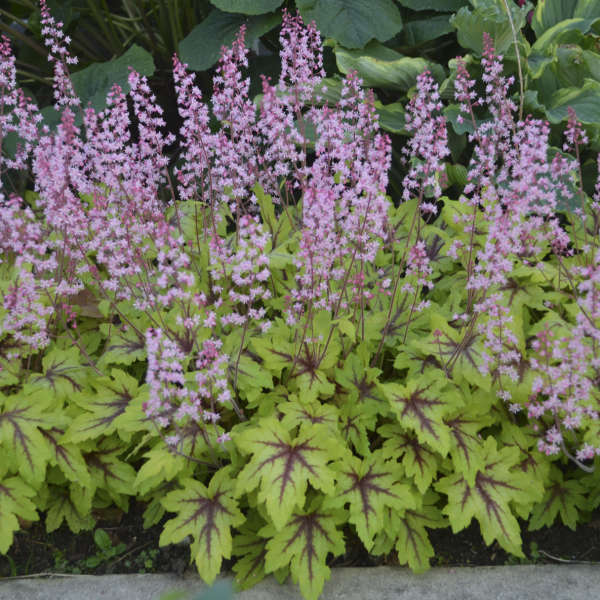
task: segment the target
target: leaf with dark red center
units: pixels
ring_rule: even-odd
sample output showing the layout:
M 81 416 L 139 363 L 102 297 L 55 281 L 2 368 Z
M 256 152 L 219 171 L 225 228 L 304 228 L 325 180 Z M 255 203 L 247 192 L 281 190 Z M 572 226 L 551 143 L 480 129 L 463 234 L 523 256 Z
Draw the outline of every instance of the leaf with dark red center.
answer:
M 417 502 L 411 491 L 411 487 L 405 483 L 401 483 L 404 479 L 402 468 L 393 462 L 385 462 L 381 451 L 377 451 L 363 460 L 351 455 L 346 456 L 335 465 L 338 472 L 335 497 L 328 499 L 328 506 L 344 506 L 349 503 L 349 521 L 355 525 L 357 533 L 367 550 L 373 546 L 374 536 L 384 528 L 385 507 L 389 507 L 398 511 L 410 508 L 416 508 Z
M 98 362 L 98 367 L 103 369 L 112 364 L 129 365 L 138 360 L 144 360 L 146 357 L 146 351 L 145 338 L 137 332 L 144 332 L 151 325 L 147 318 L 138 319 L 134 318 L 131 323 L 135 326 L 135 329 L 129 325 L 116 326 L 107 324 L 101 324 L 100 329 L 107 338 L 103 353 Z
M 119 369 L 113 369 L 110 377 L 96 378 L 91 382 L 95 390 L 73 397 L 74 402 L 83 410 L 73 421 L 66 434 L 65 441 L 76 443 L 89 439 L 110 435 L 118 430 L 118 417 L 123 415 L 129 404 L 138 394 L 138 385 L 137 380 Z
M 29 376 L 28 383 L 31 389 L 41 388 L 53 394 L 58 398 L 69 398 L 73 393 L 82 391 L 89 375 L 89 367 L 82 366 L 79 348 L 60 349 L 55 347 L 48 350 L 42 359 L 43 374 L 35 373 Z
M 91 480 L 89 472 L 80 450 L 77 445 L 70 443 L 64 442 L 64 429 L 54 428 L 40 431 L 48 443 L 50 450 L 51 457 L 48 463 L 52 466 L 58 466 L 67 479 L 84 487 L 90 486 Z
M 73 533 L 78 533 L 83 530 L 90 530 L 94 528 L 95 521 L 91 514 L 80 514 L 65 488 L 59 488 L 55 486 L 56 488 L 51 496 L 49 504 L 45 507 L 47 511 L 46 516 L 46 531 L 49 533 L 59 528 L 61 524 L 65 521 Z
M 295 510 L 284 529 L 277 531 L 269 524 L 259 531 L 259 535 L 272 537 L 267 544 L 267 552 L 265 556 L 266 570 L 272 572 L 289 565 L 294 583 L 299 583 L 301 593 L 306 600 L 317 600 L 321 593 L 325 582 L 330 576 L 330 570 L 326 563 L 326 558 L 330 553 L 336 556 L 343 554 L 345 547 L 342 532 L 337 529 L 337 525 L 345 521 L 345 511 L 326 509 L 322 506 L 322 498 L 316 497 L 311 502 L 307 510 Z
M 280 404 L 277 408 L 284 416 L 281 421 L 285 429 L 290 430 L 297 426 L 309 428 L 315 425 L 325 426 L 333 435 L 338 434 L 338 412 L 336 407 L 331 405 L 321 403 L 317 400 L 306 402 L 300 402 L 294 393 L 290 397 L 290 401 Z
M 489 545 L 495 540 L 507 551 L 517 556 L 524 556 L 521 547 L 520 527 L 511 509 L 511 502 L 526 503 L 531 496 L 541 498 L 542 490 L 532 487 L 530 479 L 516 468 L 520 458 L 520 451 L 514 446 L 497 450 L 495 438 L 488 437 L 483 444 L 484 456 L 484 468 L 478 472 L 471 487 L 461 473 L 455 473 L 443 478 L 434 484 L 436 489 L 448 496 L 448 503 L 442 512 L 448 516 L 454 533 L 466 528 L 473 518 L 477 518 L 485 542 Z
M 303 507 L 308 483 L 328 494 L 334 493 L 334 474 L 328 463 L 337 458 L 340 452 L 340 447 L 325 427 L 315 426 L 309 431 L 302 431 L 293 439 L 281 423 L 272 418 L 267 418 L 260 421 L 257 426 L 244 428 L 238 433 L 232 432 L 232 438 L 240 450 L 245 454 L 252 454 L 252 458 L 237 477 L 237 494 L 251 492 L 258 487 L 258 502 L 265 502 L 267 511 L 277 529 L 283 528 L 289 519 L 295 507 Z
M 545 526 L 550 527 L 555 521 L 559 514 L 562 522 L 575 532 L 580 512 L 588 510 L 588 497 L 586 489 L 579 481 L 572 479 L 565 481 L 563 474 L 554 464 L 551 468 L 550 479 L 546 481 L 546 487 L 543 498 L 534 507 L 529 522 L 529 531 L 537 530 Z
M 441 463 L 441 457 L 426 444 L 419 442 L 415 434 L 407 431 L 395 423 L 382 425 L 377 431 L 385 439 L 381 451 L 384 459 L 400 460 L 407 476 L 412 477 L 420 493 L 425 493 L 429 488 L 433 480 L 436 476 Z
M 12 477 L 5 477 L 5 471 L 0 467 L 0 554 L 6 554 L 13 541 L 13 534 L 21 528 L 17 517 L 30 521 L 35 521 L 39 518 L 34 504 L 30 499 L 36 496 L 36 491 L 28 485 L 18 476 Z
M 427 533 L 426 528 L 443 528 L 448 526 L 447 520 L 443 517 L 440 509 L 435 506 L 440 496 L 429 489 L 422 498 L 419 508 L 402 511 L 397 511 L 387 508 L 385 518 L 386 526 L 382 532 L 377 535 L 372 552 L 377 555 L 388 554 L 394 547 L 397 552 L 399 564 L 407 564 L 414 572 L 423 572 L 430 567 L 429 561 L 435 554 Z
M 181 483 L 183 489 L 171 492 L 161 501 L 167 511 L 177 513 L 176 517 L 168 521 L 165 525 L 159 541 L 161 546 L 182 541 L 187 535 L 192 536 L 191 553 L 200 574 L 207 583 L 212 583 L 220 571 L 223 558 L 230 558 L 232 547 L 231 527 L 235 527 L 244 522 L 244 517 L 239 510 L 232 493 L 235 481 L 232 476 L 231 467 L 225 467 L 213 475 L 208 488 L 197 480 L 190 478 L 183 479 Z
M 444 424 L 443 419 L 450 412 L 461 406 L 463 402 L 458 388 L 448 382 L 445 376 L 441 371 L 434 369 L 427 369 L 422 377 L 408 379 L 405 386 L 394 383 L 385 384 L 381 386 L 388 399 L 393 410 L 402 426 L 414 431 L 421 442 L 428 444 L 443 456 L 447 454 L 450 448 L 450 435 L 449 428 Z
M 42 389 L 28 392 L 22 391 L 17 394 L 6 397 L 0 393 L 0 448 L 3 463 L 18 471 L 25 481 L 36 486 L 44 481 L 47 464 L 52 456 L 50 448 L 47 441 L 42 434 L 42 429 L 49 429 L 56 425 L 60 425 L 60 418 L 50 411 L 54 406 L 54 398 Z

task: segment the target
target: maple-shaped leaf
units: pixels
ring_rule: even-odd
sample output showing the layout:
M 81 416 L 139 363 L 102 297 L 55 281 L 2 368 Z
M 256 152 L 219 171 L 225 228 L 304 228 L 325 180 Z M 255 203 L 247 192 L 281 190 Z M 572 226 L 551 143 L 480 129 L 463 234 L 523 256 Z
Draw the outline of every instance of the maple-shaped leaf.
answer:
M 47 430 L 41 430 L 42 434 L 48 443 L 50 450 L 51 457 L 48 463 L 52 466 L 58 466 L 62 472 L 69 481 L 77 483 L 84 487 L 91 486 L 91 479 L 85 462 L 78 446 L 74 444 L 63 442 L 64 430 L 54 427 Z
M 491 376 L 482 374 L 478 368 L 482 363 L 482 354 L 487 351 L 484 346 L 484 336 L 474 328 L 460 325 L 454 327 L 440 312 L 432 312 L 430 316 L 430 332 L 426 338 L 414 343 L 420 350 L 436 358 L 444 369 L 452 359 L 451 372 L 452 377 L 459 383 L 463 378 L 474 386 L 489 391 L 491 387 Z
M 356 404 L 348 401 L 344 401 L 339 410 L 339 430 L 347 445 L 353 446 L 356 451 L 363 456 L 370 454 L 370 441 L 368 435 L 368 431 L 374 430 L 377 422 L 378 405 L 371 400 L 367 400 L 360 404 Z
M 506 447 L 498 450 L 494 438 L 488 437 L 484 443 L 484 467 L 476 475 L 474 485 L 470 486 L 461 473 L 454 473 L 441 479 L 434 484 L 435 488 L 448 496 L 448 503 L 442 513 L 447 514 L 454 533 L 466 528 L 474 517 L 478 520 L 485 543 L 490 545 L 494 539 L 507 551 L 517 556 L 523 556 L 519 524 L 512 512 L 511 502 L 526 503 L 530 497 L 541 497 L 536 487 L 532 487 L 528 477 L 516 469 L 520 458 L 520 453 L 517 447 Z
M 369 363 L 370 353 L 366 350 L 366 345 L 362 344 L 356 350 L 348 355 L 344 361 L 343 369 L 335 369 L 335 380 L 347 393 L 349 403 L 363 405 L 371 413 L 377 405 L 383 414 L 388 410 L 386 399 L 377 385 L 378 378 L 381 373 L 380 369 L 370 368 Z
M 588 498 L 586 489 L 577 479 L 570 479 L 565 481 L 562 471 L 552 464 L 549 480 L 546 483 L 546 487 L 543 498 L 533 508 L 529 523 L 529 530 L 532 531 L 553 525 L 558 515 L 566 526 L 575 531 L 580 512 L 588 510 Z
M 138 360 L 144 360 L 146 357 L 146 346 L 144 333 L 150 325 L 148 318 L 135 318 L 131 320 L 131 325 L 126 324 L 119 326 L 104 323 L 99 326 L 101 331 L 107 338 L 103 351 L 97 364 L 98 368 L 103 369 L 112 364 L 129 365 Z
M 334 485 L 334 473 L 327 464 L 339 455 L 340 449 L 326 428 L 316 427 L 308 431 L 302 429 L 295 438 L 274 418 L 267 418 L 260 421 L 256 426 L 243 428 L 238 433 L 232 432 L 232 439 L 243 453 L 253 456 L 237 477 L 237 493 L 250 492 L 259 487 L 258 500 L 265 503 L 268 514 L 278 530 L 284 527 L 295 507 L 304 505 L 308 481 L 315 488 L 329 494 L 333 493 Z
M 7 397 L 0 393 L 0 447 L 5 463 L 18 471 L 25 481 L 35 486 L 39 485 L 44 479 L 47 464 L 51 458 L 51 452 L 47 441 L 41 433 L 41 429 L 51 429 L 60 419 L 49 411 L 55 406 L 53 397 L 40 390 L 28 393 L 24 391 Z
M 425 493 L 429 488 L 433 480 L 437 475 L 442 458 L 426 444 L 419 442 L 415 434 L 407 431 L 397 423 L 382 425 L 377 431 L 385 440 L 381 449 L 382 456 L 385 460 L 392 459 L 396 461 L 401 459 L 401 463 L 407 476 L 412 477 L 420 493 Z
M 306 510 L 295 510 L 285 528 L 277 531 L 272 525 L 268 525 L 259 531 L 259 535 L 272 537 L 267 544 L 267 551 L 265 561 L 267 572 L 272 572 L 289 565 L 293 581 L 299 584 L 301 593 L 306 600 L 317 600 L 322 592 L 325 581 L 330 578 L 330 570 L 326 563 L 327 554 L 338 556 L 344 553 L 345 546 L 342 532 L 336 527 L 345 520 L 344 511 L 324 508 L 322 498 L 314 497 Z
M 317 425 L 325 427 L 333 434 L 337 434 L 338 430 L 338 412 L 336 407 L 328 404 L 323 404 L 317 400 L 306 402 L 302 402 L 297 398 L 295 394 L 289 395 L 289 401 L 284 402 L 277 407 L 280 412 L 284 415 L 281 421 L 285 429 L 290 430 L 297 426 L 311 427 Z
M 387 554 L 395 547 L 400 564 L 407 564 L 413 571 L 418 573 L 426 571 L 430 566 L 430 560 L 435 554 L 426 529 L 441 528 L 447 527 L 447 520 L 436 505 L 439 498 L 432 490 L 428 490 L 423 496 L 419 508 L 397 511 L 387 508 L 385 518 L 386 525 L 383 531 L 377 535 L 372 553 L 376 555 Z
M 119 369 L 113 369 L 110 377 L 101 377 L 93 379 L 92 384 L 95 391 L 90 391 L 73 397 L 74 402 L 84 411 L 75 417 L 66 434 L 65 441 L 77 443 L 87 439 L 91 439 L 103 436 L 108 436 L 117 431 L 118 417 L 122 415 L 138 392 L 138 384 L 137 380 Z
M 38 388 L 46 390 L 58 398 L 68 398 L 75 392 L 82 392 L 88 379 L 90 368 L 82 365 L 79 348 L 61 349 L 57 347 L 51 347 L 44 355 L 42 359 L 42 374 L 32 373 L 28 380 L 29 388 L 33 390 Z
M 231 527 L 235 527 L 244 522 L 245 518 L 238 508 L 233 492 L 235 481 L 230 467 L 225 467 L 216 472 L 212 477 L 208 488 L 196 479 L 188 478 L 181 481 L 183 489 L 174 491 L 166 495 L 162 502 L 167 511 L 177 513 L 176 517 L 168 521 L 165 525 L 159 541 L 161 546 L 171 543 L 178 543 L 188 535 L 192 537 L 191 554 L 196 563 L 200 576 L 210 585 L 220 572 L 223 558 L 230 558 L 232 547 Z
M 465 384 L 461 388 L 466 405 L 454 411 L 444 418 L 444 423 L 449 427 L 451 442 L 450 454 L 455 472 L 460 473 L 470 486 L 474 486 L 474 481 L 478 472 L 483 469 L 485 453 L 483 447 L 483 440 L 479 432 L 486 427 L 492 424 L 494 420 L 490 412 L 492 404 L 495 400 L 492 395 L 480 389 L 472 393 Z
M 56 488 L 47 507 L 46 517 L 45 521 L 47 534 L 56 531 L 65 520 L 72 532 L 77 534 L 81 531 L 92 530 L 95 524 L 95 520 L 90 513 L 81 514 L 73 503 L 68 493 L 63 489 L 53 486 Z
M 0 478 L 0 554 L 6 554 L 12 544 L 14 532 L 20 529 L 18 517 L 28 521 L 35 521 L 39 518 L 34 504 L 30 499 L 36 495 L 36 491 L 28 485 L 19 476 Z
M 401 385 L 394 383 L 382 384 L 382 388 L 401 425 L 414 431 L 421 442 L 426 443 L 445 457 L 450 449 L 450 441 L 449 428 L 444 424 L 443 419 L 450 412 L 463 404 L 462 396 L 458 388 L 449 382 L 441 371 L 434 369 L 427 369 L 423 377 L 407 380 L 406 385 Z
M 242 396 L 248 401 L 251 401 L 262 397 L 264 388 L 269 390 L 273 388 L 273 379 L 271 373 L 250 356 L 247 350 L 242 353 L 238 360 L 237 352 L 231 354 L 229 369 L 229 373 L 233 381 L 237 372 L 237 388 Z
M 135 471 L 131 465 L 119 459 L 124 449 L 121 441 L 110 438 L 104 438 L 93 451 L 84 453 L 84 458 L 91 476 L 91 489 L 103 489 L 121 509 L 126 510 L 127 504 L 126 497 L 135 494 L 133 487 L 135 478 Z
M 515 468 L 523 473 L 530 479 L 531 485 L 541 488 L 548 480 L 551 463 L 551 458 L 537 451 L 537 442 L 540 438 L 531 428 L 529 431 L 522 427 L 505 420 L 502 424 L 502 430 L 498 438 L 499 443 L 509 446 L 514 445 L 520 450 L 520 459 Z M 538 502 L 532 494 L 532 499 L 525 504 L 514 502 L 514 509 L 518 516 L 524 520 L 528 519 L 534 506 Z
M 405 483 L 401 467 L 393 462 L 384 460 L 381 451 L 377 451 L 362 460 L 352 455 L 346 456 L 334 465 L 337 472 L 337 481 L 334 498 L 328 500 L 328 505 L 339 507 L 349 504 L 349 520 L 356 528 L 357 534 L 368 551 L 373 546 L 374 536 L 384 528 L 385 507 L 390 507 L 398 511 L 418 506 L 409 484 Z
M 258 531 L 266 524 L 256 510 L 251 510 L 247 513 L 245 522 L 238 529 L 238 534 L 234 535 L 232 555 L 240 557 L 233 566 L 233 570 L 236 575 L 236 582 L 240 590 L 251 588 L 266 576 L 265 565 L 265 559 L 269 537 L 258 535 Z
M 186 459 L 186 457 L 171 452 L 162 440 L 158 440 L 152 449 L 144 453 L 145 462 L 139 469 L 134 484 L 135 489 L 140 493 L 144 494 L 155 488 L 163 481 L 172 481 L 176 476 L 187 477 L 191 477 L 194 469 L 195 463 Z

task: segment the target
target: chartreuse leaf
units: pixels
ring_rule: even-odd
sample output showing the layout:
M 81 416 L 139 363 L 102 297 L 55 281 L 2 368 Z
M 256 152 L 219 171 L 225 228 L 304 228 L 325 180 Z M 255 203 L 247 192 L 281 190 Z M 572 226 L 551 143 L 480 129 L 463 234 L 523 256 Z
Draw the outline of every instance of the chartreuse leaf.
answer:
M 402 470 L 394 463 L 384 460 L 382 451 L 377 451 L 363 459 L 350 455 L 345 456 L 333 466 L 337 472 L 337 482 L 334 497 L 327 500 L 327 506 L 341 507 L 349 503 L 349 521 L 354 524 L 359 537 L 368 551 L 372 548 L 375 535 L 385 527 L 385 506 L 399 511 L 409 508 L 416 508 L 417 504 L 409 485 L 401 482 Z
M 385 518 L 386 525 L 382 532 L 377 535 L 372 553 L 376 555 L 387 554 L 394 548 L 397 552 L 399 564 L 407 564 L 413 571 L 418 573 L 426 571 L 430 566 L 430 560 L 435 554 L 427 533 L 426 528 L 443 528 L 449 525 L 439 509 L 435 506 L 440 496 L 429 489 L 423 496 L 417 509 L 408 509 L 400 512 L 387 508 Z
M 338 433 L 338 411 L 336 407 L 328 404 L 322 404 L 318 401 L 300 402 L 295 395 L 291 395 L 289 401 L 281 404 L 276 408 L 284 415 L 281 422 L 285 429 L 289 431 L 298 426 L 308 429 L 317 424 L 325 427 L 334 435 Z
M 81 531 L 90 530 L 95 526 L 95 520 L 89 512 L 81 514 L 65 489 L 56 487 L 56 492 L 52 494 L 50 501 L 47 507 L 46 520 L 46 530 L 49 534 L 59 528 L 64 520 L 75 535 Z
M 193 538 L 191 552 L 201 576 L 209 585 L 213 582 L 220 571 L 223 558 L 230 558 L 232 547 L 231 527 L 235 527 L 244 522 L 245 518 L 239 510 L 233 494 L 235 479 L 232 475 L 231 467 L 224 467 L 214 474 L 208 487 L 193 478 L 186 478 L 181 481 L 183 489 L 171 492 L 161 501 L 167 511 L 177 513 L 176 517 L 168 521 L 165 525 L 159 541 L 160 546 L 179 542 L 189 535 Z
M 89 487 L 91 483 L 90 475 L 80 449 L 76 444 L 70 443 L 64 441 L 64 429 L 54 427 L 47 430 L 41 430 L 42 434 L 48 443 L 50 454 L 49 465 L 58 467 L 65 477 L 69 481 L 84 487 Z
M 135 319 L 133 322 L 135 329 L 131 326 L 123 325 L 119 327 L 104 323 L 100 325 L 100 330 L 107 338 L 103 353 L 100 358 L 97 365 L 99 369 L 103 369 L 112 364 L 130 365 L 137 360 L 144 360 L 146 356 L 145 342 L 143 335 L 149 325 L 148 319 Z
M 0 471 L 3 475 L 0 478 L 0 554 L 6 554 L 12 544 L 14 532 L 19 530 L 20 526 L 17 517 L 29 521 L 35 521 L 39 518 L 34 504 L 30 499 L 36 495 L 35 490 L 28 485 L 18 476 L 10 477 L 5 477 L 5 472 Z
M 138 392 L 138 381 L 120 369 L 112 369 L 110 377 L 97 377 L 91 382 L 95 392 L 91 392 L 72 397 L 76 404 L 85 411 L 74 419 L 65 436 L 66 441 L 77 443 L 87 439 L 97 438 L 102 435 L 107 436 L 117 431 L 118 417 L 124 413 L 129 404 Z
M 347 48 L 362 48 L 373 38 L 383 42 L 388 40 L 402 30 L 402 20 L 400 12 L 392 0 L 296 0 L 296 5 L 300 12 L 304 21 L 309 24 L 313 19 L 323 36 L 333 38 Z
M 54 399 L 46 392 L 42 390 L 36 390 L 28 393 L 24 392 L 6 397 L 0 393 L 0 450 L 3 456 L 2 461 L 17 471 L 27 483 L 36 486 L 44 481 L 47 463 L 52 459 L 52 454 L 47 441 L 42 434 L 42 429 L 49 429 L 57 423 L 57 417 L 48 411 L 53 407 Z
M 259 531 L 259 535 L 271 537 L 266 546 L 267 550 L 265 557 L 266 571 L 271 572 L 289 565 L 293 581 L 299 584 L 301 593 L 306 600 L 318 600 L 325 582 L 330 576 L 330 570 L 326 563 L 326 559 L 329 553 L 336 557 L 344 553 L 345 546 L 342 532 L 336 527 L 345 521 L 345 512 L 325 507 L 322 497 L 314 497 L 306 510 L 295 510 L 285 528 L 278 531 L 270 524 Z
M 266 504 L 267 512 L 278 531 L 286 525 L 296 506 L 303 506 L 308 483 L 327 494 L 333 493 L 334 485 L 334 473 L 327 463 L 337 458 L 340 453 L 340 447 L 325 427 L 315 426 L 309 431 L 301 430 L 294 439 L 283 425 L 273 418 L 264 418 L 255 427 L 247 427 L 237 433 L 232 430 L 232 439 L 241 452 L 252 455 L 251 459 L 238 475 L 236 493 L 251 492 L 258 487 L 258 500 Z
M 529 522 L 529 530 L 534 531 L 546 526 L 551 526 L 559 514 L 563 523 L 575 532 L 580 511 L 588 510 L 588 501 L 585 487 L 576 479 L 564 480 L 563 474 L 560 469 L 552 465 L 542 500 L 534 506 Z
M 448 426 L 444 424 L 443 418 L 450 412 L 463 404 L 459 389 L 449 383 L 444 374 L 439 369 L 427 369 L 422 377 L 409 379 L 405 386 L 394 383 L 382 384 L 382 388 L 389 402 L 401 425 L 415 432 L 420 442 L 426 443 L 445 457 L 450 449 L 450 438 Z
M 266 524 L 256 510 L 251 510 L 247 513 L 245 522 L 238 529 L 239 533 L 234 536 L 233 543 L 232 555 L 240 557 L 232 567 L 236 575 L 236 583 L 240 589 L 247 589 L 253 586 L 265 577 L 265 558 L 268 539 L 258 534 L 258 530 Z
M 113 501 L 123 510 L 127 510 L 127 496 L 134 494 L 135 471 L 131 465 L 119 459 L 124 450 L 122 442 L 111 437 L 103 439 L 94 450 L 85 453 L 84 458 L 87 464 L 91 477 L 91 488 L 95 490 L 103 489 Z
M 83 390 L 88 377 L 89 367 L 82 366 L 79 349 L 75 347 L 66 350 L 53 347 L 46 353 L 42 359 L 43 374 L 33 374 L 29 376 L 28 383 L 32 389 L 42 389 L 48 391 L 57 398 L 68 398 L 75 392 L 79 392 Z
M 489 436 L 484 443 L 484 468 L 476 475 L 474 485 L 470 486 L 461 473 L 454 473 L 441 479 L 434 484 L 435 489 L 448 495 L 448 503 L 442 512 L 448 516 L 454 533 L 466 528 L 474 517 L 478 520 L 485 543 L 490 545 L 494 539 L 507 551 L 517 556 L 523 556 L 519 525 L 511 509 L 511 502 L 526 503 L 532 496 L 541 498 L 542 490 L 532 485 L 528 476 L 515 468 L 519 463 L 520 453 L 517 447 L 505 447 L 498 451 L 495 439 Z
M 158 440 L 154 447 L 150 450 L 144 453 L 145 463 L 139 468 L 134 485 L 136 490 L 145 495 L 164 481 L 172 481 L 176 476 L 187 477 L 191 477 L 194 469 L 194 463 L 188 460 L 183 456 L 174 453 L 170 451 L 162 440 Z
M 392 459 L 396 461 L 400 460 L 407 476 L 412 477 L 421 495 L 426 492 L 437 475 L 441 462 L 441 457 L 426 444 L 419 442 L 415 434 L 407 431 L 397 423 L 388 423 L 378 428 L 377 432 L 385 439 L 381 451 L 382 456 L 385 460 Z

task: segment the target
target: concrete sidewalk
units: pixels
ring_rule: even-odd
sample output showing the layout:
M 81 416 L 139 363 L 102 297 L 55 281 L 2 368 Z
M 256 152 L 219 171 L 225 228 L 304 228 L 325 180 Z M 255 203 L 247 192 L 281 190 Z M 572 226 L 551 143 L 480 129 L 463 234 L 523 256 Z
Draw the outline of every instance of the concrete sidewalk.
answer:
M 421 575 L 415 575 L 409 569 L 388 567 L 366 568 L 338 568 L 332 570 L 332 577 L 325 585 L 321 600 L 591 600 L 600 599 L 600 566 L 588 565 L 525 565 L 517 566 L 462 568 L 434 568 Z M 197 576 L 155 575 L 114 575 L 110 576 L 55 576 L 51 578 L 30 578 L 0 579 L 0 600 L 160 600 L 162 595 L 178 590 L 187 592 L 194 597 L 207 588 Z M 235 594 L 235 600 L 302 600 L 298 587 L 290 583 L 281 586 L 272 578 L 268 578 L 251 589 Z

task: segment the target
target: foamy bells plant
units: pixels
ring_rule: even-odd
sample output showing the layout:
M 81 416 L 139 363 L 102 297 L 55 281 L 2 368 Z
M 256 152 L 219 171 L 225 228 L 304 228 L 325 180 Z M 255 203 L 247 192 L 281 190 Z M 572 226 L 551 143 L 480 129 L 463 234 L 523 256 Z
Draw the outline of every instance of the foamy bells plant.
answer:
M 562 153 L 550 148 L 548 124 L 531 118 L 520 121 L 490 37 L 484 43 L 482 96 L 460 60 L 455 85 L 463 119 L 471 121 L 473 156 L 464 193 L 457 200 L 444 195 L 448 136 L 437 84 L 427 71 L 420 76 L 407 110 L 406 180 L 402 199 L 385 196 L 392 144 L 379 130 L 373 96 L 351 72 L 335 105 L 324 104 L 321 41 L 315 27 L 286 12 L 281 32 L 282 76 L 276 85 L 263 78 L 263 93 L 255 105 L 248 97 L 243 28 L 231 49 L 224 48 L 210 105 L 203 100 L 192 73 L 174 56 L 174 82 L 183 125 L 176 138 L 165 131 L 160 109 L 144 77 L 131 70 L 128 91 L 114 85 L 103 112 L 79 106 L 69 82 L 67 41 L 42 0 L 42 13 L 56 73 L 56 103 L 63 116 L 55 132 L 40 124 L 37 109 L 17 88 L 9 40 L 2 41 L 0 138 L 15 130 L 23 139 L 16 156 L 1 158 L 2 182 L 16 169 L 30 171 L 36 188 L 21 198 L 4 192 L 1 199 L 0 451 L 0 552 L 7 552 L 20 525 L 44 515 L 49 532 L 66 522 L 73 531 L 94 528 L 94 514 L 113 504 L 126 511 L 131 497 L 146 503 L 145 525 L 157 524 L 168 511 L 161 544 L 192 538 L 191 557 L 205 581 L 214 581 L 225 558 L 237 557 L 233 567 L 240 585 L 248 587 L 270 572 L 283 581 L 290 573 L 307 599 L 319 597 L 333 557 L 343 555 L 350 540 L 359 540 L 372 555 L 397 553 L 399 562 L 424 571 L 433 553 L 426 528 L 451 526 L 456 533 L 477 519 L 486 544 L 495 540 L 510 553 L 522 557 L 519 517 L 534 529 L 561 520 L 572 528 L 599 504 L 598 352 L 600 184 L 592 200 L 578 186 L 582 209 L 560 222 L 555 206 L 580 180 L 576 157 L 587 139 L 572 113 Z M 177 141 L 179 151 L 169 159 L 165 150 Z

